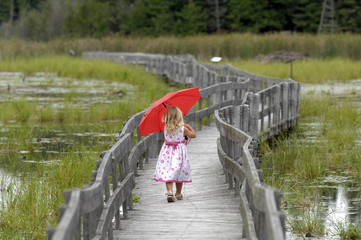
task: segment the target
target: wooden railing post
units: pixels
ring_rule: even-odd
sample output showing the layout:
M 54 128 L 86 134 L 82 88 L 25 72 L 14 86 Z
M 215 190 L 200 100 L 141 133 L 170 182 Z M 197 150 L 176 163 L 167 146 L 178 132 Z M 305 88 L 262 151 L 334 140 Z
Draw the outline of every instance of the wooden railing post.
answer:
M 145 169 L 143 167 L 143 158 L 141 155 L 139 159 L 138 158 L 139 164 L 139 169 L 141 170 Z M 137 142 L 140 142 L 141 140 L 141 134 L 139 128 L 137 128 Z
M 266 102 L 266 96 L 265 92 L 261 92 L 263 93 L 259 93 L 260 97 L 261 110 L 260 121 L 260 127 L 259 131 L 262 132 L 265 130 L 264 123 L 264 113 Z
M 207 108 L 211 107 L 211 96 L 207 96 Z M 210 126 L 211 119 L 211 115 L 208 115 L 207 118 L 207 126 Z
M 200 98 L 198 102 L 198 111 L 202 109 L 202 98 Z M 198 120 L 198 129 L 201 130 L 202 128 L 202 118 Z
M 253 94 L 251 98 L 250 109 L 251 113 L 251 117 L 250 132 L 251 136 L 257 138 L 259 126 L 258 127 L 259 114 L 260 98 L 259 94 Z
M 273 116 L 272 125 L 273 123 L 272 129 L 273 129 L 271 134 L 272 136 L 277 134 L 279 130 L 279 128 L 278 124 L 280 121 L 280 109 L 281 105 L 280 100 L 281 87 L 278 85 L 276 85 L 274 89 L 273 100 Z
M 242 117 L 241 122 L 242 120 L 241 128 L 239 128 L 245 132 L 245 133 L 250 134 L 250 109 L 248 105 L 242 105 L 241 107 L 242 113 Z
M 289 109 L 288 103 L 289 105 L 289 100 L 288 94 L 289 84 L 287 83 L 283 83 L 281 84 L 282 94 L 282 122 L 283 122 L 282 126 L 282 130 L 284 131 L 288 129 L 288 123 L 287 121 L 289 116 L 289 112 L 288 107 Z

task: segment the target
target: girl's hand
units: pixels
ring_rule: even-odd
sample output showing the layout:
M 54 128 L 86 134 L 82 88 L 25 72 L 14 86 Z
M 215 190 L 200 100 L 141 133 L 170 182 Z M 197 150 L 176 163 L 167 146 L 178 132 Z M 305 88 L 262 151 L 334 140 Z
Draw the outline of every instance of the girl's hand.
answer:
M 196 138 L 196 134 L 193 128 L 188 124 L 184 124 L 184 132 L 187 137 L 192 138 Z

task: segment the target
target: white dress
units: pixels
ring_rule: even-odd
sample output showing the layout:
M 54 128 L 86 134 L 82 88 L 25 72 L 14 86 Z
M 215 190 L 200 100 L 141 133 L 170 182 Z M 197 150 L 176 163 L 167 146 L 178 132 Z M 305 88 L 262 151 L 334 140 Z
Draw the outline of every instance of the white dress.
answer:
M 184 127 L 181 127 L 176 133 L 170 134 L 167 133 L 166 129 L 164 129 L 164 134 L 165 140 L 160 152 L 157 163 L 153 179 L 156 181 L 166 182 L 187 183 L 192 182 L 190 164 L 188 157 L 187 148 L 185 142 L 184 131 Z

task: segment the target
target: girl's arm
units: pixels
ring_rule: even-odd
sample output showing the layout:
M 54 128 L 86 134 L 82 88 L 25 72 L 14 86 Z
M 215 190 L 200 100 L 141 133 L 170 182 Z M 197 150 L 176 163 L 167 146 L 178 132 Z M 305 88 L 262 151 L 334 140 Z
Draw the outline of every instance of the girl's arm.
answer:
M 196 138 L 196 134 L 194 129 L 188 124 L 184 124 L 184 132 L 187 137 L 192 138 Z

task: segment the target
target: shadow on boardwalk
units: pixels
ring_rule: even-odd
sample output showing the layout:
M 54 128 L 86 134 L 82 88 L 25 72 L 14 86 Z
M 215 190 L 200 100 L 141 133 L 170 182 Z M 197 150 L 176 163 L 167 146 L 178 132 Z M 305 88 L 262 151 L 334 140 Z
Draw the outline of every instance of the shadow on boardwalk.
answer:
M 197 138 L 192 140 L 188 147 L 188 152 L 190 156 L 193 182 L 185 185 L 184 194 L 184 199 L 173 203 L 167 203 L 165 194 L 166 192 L 165 184 L 153 181 L 152 179 L 156 163 L 156 159 L 151 159 L 149 164 L 144 164 L 144 170 L 139 170 L 139 176 L 136 180 L 137 184 L 133 192 L 136 196 L 140 197 L 140 203 L 134 203 L 134 210 L 129 212 L 129 219 L 122 222 L 121 230 L 113 232 L 116 239 L 136 239 L 241 239 L 243 227 L 239 207 L 239 197 L 235 197 L 233 192 L 228 189 L 220 162 L 217 153 L 216 139 L 219 137 L 219 133 L 214 125 L 202 129 L 197 134 Z

